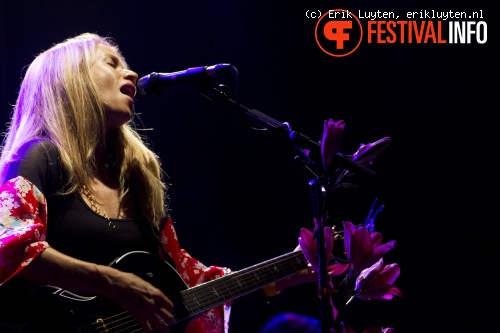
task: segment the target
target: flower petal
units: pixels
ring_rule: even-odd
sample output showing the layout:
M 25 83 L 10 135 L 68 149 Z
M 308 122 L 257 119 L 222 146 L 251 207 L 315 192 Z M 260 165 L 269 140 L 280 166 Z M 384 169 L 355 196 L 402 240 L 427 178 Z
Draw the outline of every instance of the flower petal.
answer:
M 328 274 L 333 277 L 336 276 L 338 276 L 342 274 L 347 270 L 348 266 L 348 264 L 338 263 L 336 263 L 327 267 Z
M 333 158 L 339 149 L 342 135 L 345 124 L 343 120 L 335 121 L 332 119 L 327 120 L 329 121 L 324 120 L 324 128 L 321 143 L 321 148 L 322 162 L 325 171 L 328 168 L 333 160 Z
M 387 148 L 391 141 L 391 137 L 385 137 L 372 143 L 366 144 L 361 144 L 359 149 L 353 155 L 353 160 L 361 165 L 366 167 L 370 165 L 373 161 L 377 155 Z
M 396 287 L 392 285 L 400 273 L 400 268 L 398 264 L 392 264 L 383 266 L 383 260 L 381 259 L 369 268 L 362 271 L 356 280 L 355 289 L 358 293 L 355 297 L 363 300 L 378 299 L 390 300 L 394 296 L 402 296 L 401 291 Z
M 363 225 L 356 227 L 350 222 L 344 222 L 344 243 L 347 259 L 350 265 L 349 270 L 349 277 L 352 278 L 358 275 L 363 270 L 373 265 L 379 260 L 390 250 L 394 247 L 395 242 L 394 240 L 385 244 L 380 245 L 382 242 L 382 235 L 377 232 L 370 233 Z
M 298 240 L 299 244 L 304 255 L 306 259 L 312 266 L 316 271 L 318 267 L 317 248 L 316 243 L 313 239 L 313 235 L 312 232 L 305 228 L 301 228 L 300 236 Z
M 362 291 L 354 297 L 363 300 L 391 300 L 395 296 L 402 297 L 402 293 L 399 288 L 393 285 L 389 284 L 381 284 L 383 285 L 378 285 L 369 289 L 370 290 Z
M 399 265 L 394 263 L 394 264 L 387 265 L 383 266 L 379 266 L 376 271 L 368 269 L 363 271 L 359 276 L 364 276 L 366 282 L 370 284 L 380 284 L 387 283 L 391 284 L 395 282 L 400 273 L 400 269 Z M 378 263 L 382 262 L 382 259 L 378 262 Z M 365 276 L 364 272 L 368 272 Z
M 355 230 L 355 226 L 350 222 L 345 221 L 343 222 L 344 228 L 344 247 L 346 251 L 346 256 L 348 261 L 351 261 L 351 256 L 350 254 L 352 238 L 354 237 Z
M 306 228 L 301 229 L 299 240 L 298 238 L 299 245 L 303 252 L 308 262 L 310 263 L 314 270 L 319 271 L 318 251 L 317 246 L 317 242 L 314 238 L 314 234 Z M 332 229 L 328 227 L 324 227 L 324 239 L 325 257 L 327 261 L 330 259 L 333 248 L 333 238 Z

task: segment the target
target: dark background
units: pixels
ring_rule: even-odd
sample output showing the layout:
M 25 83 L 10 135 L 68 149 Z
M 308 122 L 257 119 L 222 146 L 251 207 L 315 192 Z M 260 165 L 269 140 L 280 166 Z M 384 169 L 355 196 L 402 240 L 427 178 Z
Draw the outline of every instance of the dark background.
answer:
M 404 299 L 360 306 L 358 323 L 362 326 L 374 323 L 395 327 L 400 332 L 469 331 L 470 326 L 483 324 L 480 299 L 492 288 L 487 278 L 495 243 L 489 240 L 496 222 L 487 214 L 496 188 L 492 186 L 497 156 L 493 143 L 494 116 L 498 109 L 493 103 L 493 89 L 498 87 L 498 64 L 493 65 L 490 49 L 499 42 L 492 28 L 494 12 L 478 3 L 465 8 L 457 3 L 378 1 L 313 1 L 296 4 L 272 1 L 200 1 L 178 2 L 154 0 L 132 1 L 12 1 L 0 0 L 0 123 L 6 124 L 17 94 L 23 70 L 39 52 L 64 39 L 83 32 L 95 32 L 115 38 L 133 70 L 141 76 L 154 72 L 172 72 L 199 66 L 230 63 L 239 71 L 239 102 L 245 106 L 260 111 L 317 141 L 321 139 L 324 119 L 343 119 L 346 124 L 340 152 L 352 155 L 359 146 L 389 136 L 393 141 L 370 168 L 378 173 L 376 181 L 362 181 L 358 188 L 337 191 L 329 204 L 333 224 L 341 228 L 341 221 L 363 222 L 375 198 L 386 207 L 378 216 L 375 229 L 383 234 L 385 241 L 396 240 L 396 247 L 385 258 L 384 263 L 398 262 L 402 273 L 395 284 L 404 292 Z M 313 228 L 312 207 L 306 175 L 293 161 L 295 153 L 288 138 L 271 131 L 255 131 L 246 124 L 233 107 L 217 104 L 202 97 L 197 87 L 186 85 L 167 90 L 160 96 L 137 96 L 136 107 L 151 142 L 170 178 L 171 207 L 181 245 L 205 264 L 226 266 L 238 270 L 294 250 L 301 227 Z M 390 10 L 402 15 L 409 10 L 483 10 L 484 21 L 488 22 L 488 43 L 481 45 L 474 42 L 468 45 L 396 44 L 375 45 L 363 43 L 355 53 L 343 58 L 330 57 L 321 51 L 314 40 L 315 20 L 305 18 L 305 10 L 341 8 L 353 11 Z M 320 316 L 315 283 L 289 290 L 267 302 L 253 295 L 236 299 L 232 312 L 231 333 L 257 333 L 262 324 L 274 314 L 290 311 Z M 230 72 L 215 79 L 233 88 L 229 95 L 235 96 L 235 78 Z

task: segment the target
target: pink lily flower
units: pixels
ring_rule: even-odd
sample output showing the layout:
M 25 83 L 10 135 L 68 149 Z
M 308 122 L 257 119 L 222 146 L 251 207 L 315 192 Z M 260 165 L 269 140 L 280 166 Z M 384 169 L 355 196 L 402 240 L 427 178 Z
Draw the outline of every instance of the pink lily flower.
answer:
M 312 232 L 305 228 L 301 228 L 300 236 L 298 240 L 300 246 L 307 260 L 311 265 L 315 271 L 319 271 L 318 268 L 319 267 L 318 258 L 317 244 Z M 330 257 L 333 249 L 333 238 L 332 233 L 330 228 L 324 228 L 325 254 L 327 259 Z
M 384 244 L 382 244 L 382 235 L 377 232 L 370 233 L 364 226 L 358 226 L 357 228 L 350 222 L 343 222 L 344 226 L 344 244 L 346 252 L 346 256 L 349 263 L 349 278 L 356 277 L 363 270 L 370 267 L 383 257 L 386 253 L 394 247 L 395 240 Z
M 387 148 L 391 141 L 391 137 L 385 137 L 372 143 L 365 144 L 361 144 L 359 148 L 352 156 L 352 160 L 365 167 L 369 166 L 375 158 L 380 153 Z
M 300 236 L 298 240 L 300 247 L 303 252 L 305 257 L 315 271 L 318 272 L 319 270 L 318 254 L 317 249 L 317 243 L 314 237 L 312 232 L 305 228 L 301 228 Z M 331 256 L 332 251 L 334 242 L 331 228 L 325 226 L 324 230 L 325 250 L 326 259 L 328 260 Z M 329 276 L 338 276 L 342 274 L 347 270 L 348 264 L 335 263 L 335 264 L 328 266 L 327 269 Z
M 324 129 L 321 142 L 321 148 L 322 162 L 325 172 L 331 164 L 335 155 L 336 155 L 339 149 L 344 128 L 345 124 L 343 120 L 335 121 L 332 119 L 327 120 L 329 121 L 324 120 Z
M 317 243 L 312 232 L 305 228 L 302 227 L 298 241 L 301 249 L 303 252 L 305 257 L 312 267 L 314 271 L 319 272 L 319 265 L 318 258 Z M 328 283 L 330 290 L 333 290 L 333 285 L 331 279 L 332 276 L 338 276 L 344 273 L 348 267 L 348 264 L 336 263 L 327 267 L 328 277 L 329 279 Z M 325 253 L 327 261 L 331 256 L 333 248 L 333 241 L 332 229 L 328 227 L 324 227 Z M 329 299 L 331 308 L 333 312 L 333 318 L 336 319 L 338 315 L 338 311 L 334 306 L 332 298 Z
M 391 141 L 391 137 L 385 137 L 372 143 L 365 144 L 361 144 L 357 151 L 352 155 L 347 156 L 355 162 L 362 166 L 367 167 L 372 164 L 374 160 L 381 152 L 387 148 Z M 347 188 L 356 186 L 354 184 L 343 182 L 341 182 L 341 179 L 352 174 L 352 172 L 346 169 L 339 175 L 335 184 L 334 188 L 341 187 Z
M 402 297 L 402 293 L 399 288 L 393 285 L 394 282 L 400 274 L 400 268 L 398 264 L 383 265 L 383 259 L 380 259 L 371 267 L 362 271 L 356 280 L 355 289 L 358 293 L 354 297 L 364 300 L 391 300 L 395 296 Z

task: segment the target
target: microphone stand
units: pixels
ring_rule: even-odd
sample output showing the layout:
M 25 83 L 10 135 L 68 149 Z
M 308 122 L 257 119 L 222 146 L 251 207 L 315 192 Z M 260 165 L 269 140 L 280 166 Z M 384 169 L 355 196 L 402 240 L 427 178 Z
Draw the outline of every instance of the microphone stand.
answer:
M 318 286 L 320 305 L 320 317 L 322 333 L 329 333 L 334 323 L 333 312 L 330 301 L 332 297 L 332 291 L 329 285 L 327 267 L 328 262 L 325 252 L 324 235 L 323 231 L 324 227 L 324 219 L 320 210 L 326 195 L 326 191 L 323 185 L 324 179 L 318 175 L 316 168 L 316 164 L 304 151 L 305 148 L 314 151 L 317 155 L 320 145 L 305 135 L 295 131 L 291 131 L 290 124 L 280 122 L 257 110 L 248 108 L 229 98 L 224 91 L 210 87 L 206 88 L 201 94 L 205 97 L 212 101 L 219 102 L 224 102 L 236 106 L 238 111 L 245 115 L 250 120 L 260 125 L 265 128 L 281 134 L 287 134 L 293 145 L 299 154 L 296 158 L 309 173 L 310 178 L 309 183 L 312 202 L 315 225 L 314 233 L 317 244 L 319 270 L 318 275 Z M 339 152 L 333 157 L 333 163 L 361 176 L 370 177 L 375 176 L 375 172 L 349 159 Z

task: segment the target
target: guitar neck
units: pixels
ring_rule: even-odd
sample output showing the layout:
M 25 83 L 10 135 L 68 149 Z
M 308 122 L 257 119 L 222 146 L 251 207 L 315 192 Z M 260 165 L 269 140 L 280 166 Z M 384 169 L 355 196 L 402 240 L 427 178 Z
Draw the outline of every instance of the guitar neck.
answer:
M 207 282 L 182 291 L 178 295 L 170 296 L 174 298 L 174 303 L 178 302 L 184 306 L 181 310 L 176 310 L 176 320 L 181 320 L 191 317 L 208 310 L 216 306 L 237 298 L 257 290 L 269 284 L 289 276 L 307 267 L 307 261 L 301 251 L 294 251 L 227 275 L 212 281 Z

